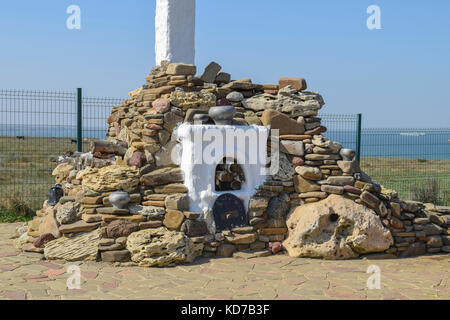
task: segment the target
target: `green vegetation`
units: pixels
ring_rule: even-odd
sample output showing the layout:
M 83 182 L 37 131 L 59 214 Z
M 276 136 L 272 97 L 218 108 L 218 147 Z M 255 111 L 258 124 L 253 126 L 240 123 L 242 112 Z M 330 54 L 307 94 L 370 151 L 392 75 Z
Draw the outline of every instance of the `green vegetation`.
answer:
M 0 222 L 9 222 L 28 221 L 32 219 L 34 212 L 24 201 L 14 196 L 6 197 L 6 200 L 0 200 Z
M 4 211 L 0 210 L 0 223 L 6 223 L 23 222 L 27 222 L 33 219 L 31 218 L 33 217 L 25 217 L 19 216 L 12 212 L 8 211 Z

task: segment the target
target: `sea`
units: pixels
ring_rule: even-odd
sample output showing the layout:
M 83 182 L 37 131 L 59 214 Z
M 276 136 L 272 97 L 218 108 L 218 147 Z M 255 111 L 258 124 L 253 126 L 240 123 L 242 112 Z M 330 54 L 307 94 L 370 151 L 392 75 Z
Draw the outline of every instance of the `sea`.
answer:
M 450 159 L 450 129 L 363 129 L 361 133 L 361 157 L 394 157 L 416 159 Z M 76 139 L 77 131 L 75 126 L 44 125 L 16 125 L 0 124 L 0 137 L 4 136 L 15 137 L 40 137 L 45 138 L 50 137 L 69 138 Z M 330 130 L 322 135 L 333 140 L 341 143 L 344 147 L 355 149 L 357 138 L 355 131 L 343 130 Z M 88 138 L 105 139 L 105 135 L 108 129 L 106 125 L 103 127 L 97 126 L 83 128 L 83 138 Z

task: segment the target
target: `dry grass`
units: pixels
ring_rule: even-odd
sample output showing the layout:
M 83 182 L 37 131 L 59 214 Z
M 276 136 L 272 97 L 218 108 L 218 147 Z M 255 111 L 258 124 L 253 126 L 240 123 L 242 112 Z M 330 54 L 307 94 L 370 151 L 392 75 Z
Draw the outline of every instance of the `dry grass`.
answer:
M 8 198 L 0 200 L 0 222 L 8 222 L 23 221 L 27 221 L 31 219 L 34 214 L 34 210 L 23 200 L 16 196 L 9 196 Z
M 373 180 L 381 184 L 387 188 L 395 190 L 399 193 L 400 198 L 414 200 L 428 199 L 438 204 L 445 205 L 450 205 L 450 159 L 438 159 L 434 160 L 420 159 L 388 158 L 367 157 L 361 159 L 361 167 L 365 172 L 371 176 Z
M 16 198 L 20 198 L 26 205 L 34 210 L 39 209 L 48 195 L 49 190 L 55 183 L 54 179 L 51 174 L 53 170 L 57 165 L 56 161 L 59 155 L 76 150 L 76 144 L 72 143 L 70 138 L 49 138 L 25 137 L 25 140 L 20 140 L 14 137 L 0 137 L 0 199 Z M 83 148 L 87 150 L 89 142 L 84 142 Z

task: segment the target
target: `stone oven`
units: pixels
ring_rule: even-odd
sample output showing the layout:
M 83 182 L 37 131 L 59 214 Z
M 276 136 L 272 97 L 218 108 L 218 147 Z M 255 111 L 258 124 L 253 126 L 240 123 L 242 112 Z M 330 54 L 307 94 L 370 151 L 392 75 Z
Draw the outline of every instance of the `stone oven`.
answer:
M 175 134 L 181 145 L 180 167 L 184 176 L 184 184 L 188 190 L 191 211 L 200 212 L 205 218 L 212 214 L 215 219 L 210 218 L 209 230 L 215 234 L 215 226 L 218 216 L 226 215 L 226 204 L 225 198 L 229 201 L 233 213 L 231 221 L 233 226 L 243 226 L 248 222 L 246 209 L 238 210 L 239 207 L 247 208 L 251 197 L 255 191 L 266 179 L 268 128 L 260 126 L 206 125 L 184 123 L 175 130 Z M 214 206 L 220 213 L 214 214 Z M 222 224 L 227 225 L 224 218 Z M 216 203 L 219 198 L 221 203 Z M 234 214 L 241 218 L 235 218 Z

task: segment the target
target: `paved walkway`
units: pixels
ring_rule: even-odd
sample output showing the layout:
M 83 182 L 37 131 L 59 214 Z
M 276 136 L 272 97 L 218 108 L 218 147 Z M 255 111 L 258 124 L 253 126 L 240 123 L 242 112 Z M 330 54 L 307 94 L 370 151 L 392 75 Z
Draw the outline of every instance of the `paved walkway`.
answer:
M 308 259 L 296 259 L 281 255 L 263 258 L 245 259 L 197 259 L 196 264 L 165 268 L 114 267 L 110 264 L 93 262 L 83 263 L 75 263 L 81 270 L 81 289 L 67 290 L 67 280 L 71 275 L 67 273 L 67 269 L 72 263 L 42 261 L 40 255 L 19 252 L 13 247 L 11 238 L 14 234 L 16 224 L 0 224 L 0 299 L 205 299 L 408 299 L 450 299 L 450 256 L 442 255 L 396 260 L 373 260 L 327 261 Z M 367 290 L 367 279 L 372 275 L 365 272 L 370 265 L 379 266 L 381 273 L 381 289 Z

